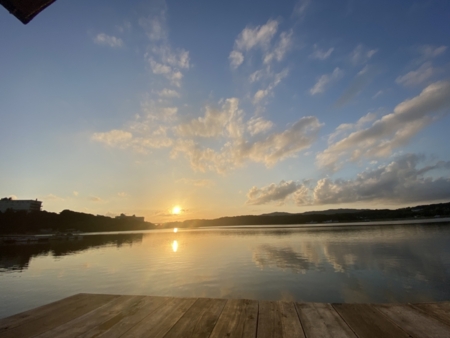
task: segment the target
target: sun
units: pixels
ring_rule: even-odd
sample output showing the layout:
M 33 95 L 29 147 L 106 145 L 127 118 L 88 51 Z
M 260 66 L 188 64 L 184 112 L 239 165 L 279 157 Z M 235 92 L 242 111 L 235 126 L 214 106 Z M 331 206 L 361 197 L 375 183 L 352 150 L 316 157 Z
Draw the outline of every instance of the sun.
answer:
M 174 206 L 172 210 L 172 214 L 177 215 L 181 213 L 181 207 L 177 206 Z

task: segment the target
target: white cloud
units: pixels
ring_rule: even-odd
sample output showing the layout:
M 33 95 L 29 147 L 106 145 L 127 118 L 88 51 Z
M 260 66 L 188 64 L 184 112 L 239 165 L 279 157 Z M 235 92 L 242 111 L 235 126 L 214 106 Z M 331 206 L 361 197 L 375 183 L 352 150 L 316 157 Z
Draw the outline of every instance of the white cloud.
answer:
M 315 95 L 321 93 L 323 93 L 328 85 L 329 84 L 340 79 L 343 75 L 343 71 L 338 67 L 337 66 L 331 74 L 325 74 L 320 77 L 317 81 L 315 85 L 309 91 L 311 95 Z
M 278 28 L 278 21 L 270 19 L 266 24 L 253 28 L 247 27 L 241 32 L 235 42 L 236 49 L 246 51 L 257 47 L 264 48 L 268 47 L 272 39 L 276 33 Z
M 123 46 L 123 40 L 114 36 L 110 36 L 106 34 L 102 33 L 100 33 L 94 38 L 94 42 L 100 45 L 105 45 L 109 46 L 113 48 L 119 48 Z
M 238 107 L 239 101 L 235 97 L 230 99 L 227 99 L 223 105 L 221 110 L 217 110 L 207 107 L 204 116 L 192 120 L 187 123 L 181 124 L 176 127 L 177 132 L 180 136 L 187 137 L 191 137 L 195 136 L 200 137 L 216 137 L 225 135 L 234 138 L 239 137 L 243 134 L 242 118 L 243 112 Z
M 117 195 L 118 196 L 122 198 L 129 197 L 129 194 L 125 192 L 118 192 Z
M 143 18 L 139 19 L 139 24 L 145 32 L 150 41 L 158 41 L 167 39 L 166 18 L 165 12 L 166 13 L 165 9 L 163 9 L 156 15 Z
M 241 65 L 243 63 L 244 59 L 244 57 L 242 53 L 238 51 L 234 50 L 230 53 L 229 57 L 231 66 L 234 69 Z
M 358 160 L 363 157 L 373 158 L 374 157 L 385 157 L 391 154 L 393 150 L 405 144 L 415 135 L 426 126 L 441 116 L 440 111 L 450 106 L 450 82 L 437 82 L 428 86 L 417 96 L 411 99 L 404 101 L 396 106 L 393 113 L 384 116 L 380 119 L 375 121 L 371 126 L 365 129 L 356 131 L 347 136 L 330 146 L 316 157 L 318 165 L 333 170 L 337 170 L 340 166 L 340 160 L 349 158 L 354 161 Z M 448 114 L 447 110 L 444 114 Z
M 273 60 L 275 60 L 279 62 L 283 59 L 285 55 L 289 50 L 292 46 L 292 39 L 293 31 L 291 30 L 288 32 L 282 32 L 280 35 L 279 41 L 272 50 L 267 53 L 264 57 L 264 61 L 262 61 L 266 64 L 268 64 Z
M 450 162 L 439 162 L 432 165 L 420 168 L 416 168 L 423 159 L 415 155 L 408 154 L 395 160 L 388 164 L 372 170 L 367 170 L 359 174 L 355 179 L 349 180 L 332 180 L 325 178 L 318 181 L 313 193 L 315 204 L 325 204 L 352 203 L 362 201 L 370 201 L 381 200 L 385 202 L 391 201 L 400 203 L 424 201 L 433 201 L 450 198 L 450 177 L 445 177 L 433 178 L 424 176 L 430 171 L 437 169 L 450 169 Z
M 169 98 L 179 98 L 180 96 L 180 95 L 177 91 L 170 89 L 164 88 L 164 89 L 158 92 L 158 94 L 160 97 Z
M 287 77 L 289 73 L 288 69 L 284 69 L 284 70 L 278 73 L 274 74 L 269 74 L 270 77 L 273 77 L 272 81 L 265 89 L 261 89 L 256 92 L 253 98 L 253 104 L 259 104 L 265 98 L 270 95 L 272 95 L 272 93 L 275 88 L 275 87 L 279 85 L 283 78 Z
M 175 68 L 173 68 L 169 65 L 156 62 L 153 58 L 149 58 L 149 62 L 151 67 L 152 72 L 155 74 L 159 74 L 164 76 L 169 80 L 170 80 L 172 84 L 178 87 L 180 87 L 183 75 L 180 71 Z
M 263 119 L 262 117 L 258 117 L 256 118 L 254 117 L 247 122 L 247 129 L 252 136 L 256 135 L 260 133 L 263 133 L 269 130 L 273 127 L 273 123 L 271 121 Z
M 361 44 L 359 44 L 350 54 L 350 58 L 351 62 L 355 65 L 363 64 L 369 61 L 372 56 L 377 53 L 378 49 L 372 49 L 370 50 L 365 47 Z
M 318 49 L 317 45 L 314 45 L 314 51 L 311 55 L 310 53 L 310 58 L 314 59 L 323 60 L 329 58 L 334 50 L 334 48 L 332 47 L 327 50 L 328 51 Z
M 276 202 L 280 205 L 284 204 L 285 200 L 302 186 L 302 184 L 294 181 L 281 181 L 278 185 L 273 183 L 267 186 L 262 188 L 252 187 L 247 194 L 247 199 L 246 204 L 255 205 L 259 205 L 266 204 L 272 202 Z
M 93 140 L 107 145 L 113 147 L 124 147 L 128 146 L 131 141 L 133 137 L 133 135 L 129 132 L 128 132 L 121 130 L 110 130 L 112 131 L 101 133 L 94 133 L 92 137 Z
M 355 178 L 346 180 L 323 178 L 318 180 L 315 185 L 311 187 L 311 181 L 298 182 L 292 181 L 282 181 L 278 184 L 273 183 L 262 188 L 252 187 L 247 194 L 247 204 L 258 205 L 272 203 L 282 204 L 291 201 L 298 205 L 322 205 L 376 201 L 396 203 L 421 202 L 437 201 L 450 198 L 450 175 L 437 177 L 426 176 L 432 171 L 450 171 L 450 162 L 440 161 L 427 165 L 419 166 L 426 158 L 412 154 L 407 154 L 393 160 L 389 163 L 374 169 L 368 169 L 358 174 Z
M 413 86 L 418 85 L 424 82 L 430 78 L 434 73 L 435 71 L 431 64 L 431 62 L 426 62 L 420 66 L 417 70 L 408 72 L 408 73 L 402 76 L 397 77 L 396 82 L 398 84 L 400 84 L 406 86 Z

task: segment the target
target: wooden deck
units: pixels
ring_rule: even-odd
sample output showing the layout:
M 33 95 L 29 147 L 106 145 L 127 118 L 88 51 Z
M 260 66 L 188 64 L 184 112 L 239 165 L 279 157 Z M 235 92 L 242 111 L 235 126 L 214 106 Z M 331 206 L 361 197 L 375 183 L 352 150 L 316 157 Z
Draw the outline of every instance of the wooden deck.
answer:
M 232 299 L 182 298 L 87 294 L 79 294 L 38 308 L 0 320 L 0 337 L 167 337 L 259 337 L 334 337 L 387 337 L 450 337 L 450 302 L 411 304 L 334 304 L 244 300 Z

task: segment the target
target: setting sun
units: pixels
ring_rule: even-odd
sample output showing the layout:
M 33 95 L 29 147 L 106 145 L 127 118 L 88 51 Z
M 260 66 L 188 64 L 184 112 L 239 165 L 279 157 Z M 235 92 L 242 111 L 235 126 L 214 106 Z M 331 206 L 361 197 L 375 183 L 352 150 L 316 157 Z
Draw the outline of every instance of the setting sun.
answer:
M 178 206 L 174 206 L 172 210 L 172 214 L 177 215 L 181 213 L 181 208 Z

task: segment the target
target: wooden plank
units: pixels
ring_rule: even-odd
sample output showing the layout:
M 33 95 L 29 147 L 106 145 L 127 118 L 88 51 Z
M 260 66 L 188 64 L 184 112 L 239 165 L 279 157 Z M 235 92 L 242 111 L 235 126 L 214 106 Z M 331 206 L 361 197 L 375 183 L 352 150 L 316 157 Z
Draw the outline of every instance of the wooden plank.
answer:
M 281 320 L 281 316 L 277 302 L 273 301 L 260 301 L 259 304 L 258 316 L 257 335 L 258 338 L 282 338 L 283 334 Z
M 83 337 L 102 337 L 115 338 L 120 337 L 141 321 L 150 316 L 157 310 L 162 307 L 162 305 L 172 299 L 168 297 L 156 297 L 146 296 L 143 300 L 133 306 L 123 319 L 120 314 L 99 326 L 86 333 Z
M 384 315 L 369 304 L 334 304 L 332 305 L 335 309 L 352 329 L 359 338 L 376 338 L 380 337 L 387 338 L 395 338 L 410 337 L 410 335 L 408 334 L 393 323 Z
M 223 337 L 232 338 L 249 337 L 256 337 L 258 309 L 258 302 L 253 300 L 231 299 L 228 300 L 210 337 L 211 338 L 218 338 Z
M 97 295 L 84 294 L 74 297 L 70 297 L 54 303 L 29 311 L 24 314 L 24 321 L 19 320 L 20 315 L 9 317 L 12 321 L 12 326 L 2 326 L 0 333 L 0 337 L 4 338 L 15 337 L 19 337 L 23 338 L 37 335 L 47 331 L 81 316 L 119 297 L 115 295 Z
M 71 321 L 57 327 L 38 336 L 40 338 L 66 337 L 65 338 L 77 337 L 119 315 L 127 309 L 140 301 L 145 296 L 119 296 L 119 297 L 93 311 L 90 312 Z
M 350 328 L 330 304 L 322 303 L 296 303 L 298 314 L 306 337 L 311 338 L 327 337 L 340 338 L 355 338 L 356 336 Z
M 224 299 L 212 299 L 202 298 L 197 300 L 194 304 L 172 328 L 163 338 L 196 337 L 198 338 L 203 337 L 209 337 L 227 301 Z
M 305 337 L 304 332 L 297 313 L 295 305 L 293 302 L 288 302 L 280 301 L 279 303 L 278 301 L 281 317 L 283 333 L 283 337 L 294 337 L 303 338 Z
M 450 325 L 450 302 L 442 302 L 438 303 L 430 303 L 410 304 L 414 307 L 420 310 L 428 315 L 433 317 L 448 325 Z
M 387 316 L 396 324 L 409 334 L 416 337 L 431 338 L 431 337 L 450 338 L 450 327 L 431 317 L 427 316 L 422 312 L 406 304 L 378 304 L 373 306 Z
M 198 299 L 194 298 L 190 299 L 186 298 L 172 298 L 164 304 L 155 312 L 150 316 L 141 321 L 125 334 L 126 338 L 139 337 L 148 337 L 157 338 L 162 337 L 169 331 L 194 303 Z

